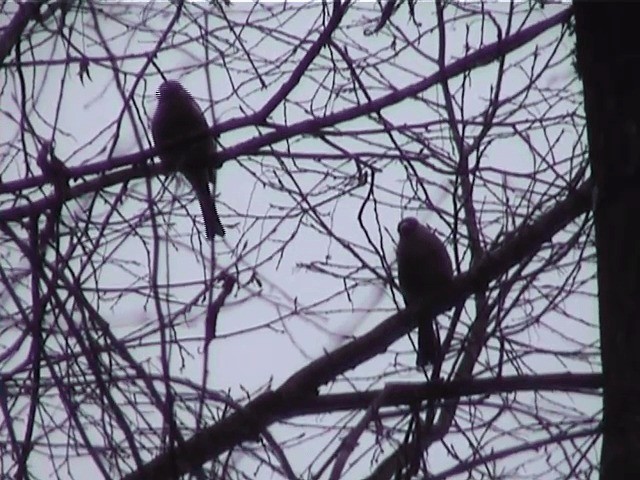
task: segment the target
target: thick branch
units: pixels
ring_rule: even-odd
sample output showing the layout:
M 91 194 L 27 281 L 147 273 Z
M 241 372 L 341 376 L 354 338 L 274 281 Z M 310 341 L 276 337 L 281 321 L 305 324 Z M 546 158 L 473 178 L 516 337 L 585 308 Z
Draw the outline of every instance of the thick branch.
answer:
M 387 349 L 390 345 L 416 327 L 408 320 L 415 317 L 403 311 L 392 316 L 366 334 L 316 360 L 293 375 L 277 390 L 264 393 L 248 403 L 245 408 L 232 414 L 219 422 L 199 432 L 169 454 L 159 455 L 142 469 L 127 476 L 127 480 L 150 478 L 158 479 L 167 478 L 168 472 L 178 472 L 185 474 L 245 441 L 255 441 L 262 431 L 273 423 L 304 407 L 317 395 L 318 389 L 338 376 Z M 433 315 L 444 312 L 507 271 L 528 256 L 579 216 L 587 212 L 590 206 L 591 181 L 587 181 L 532 224 L 524 226 L 509 236 L 505 243 L 478 262 L 473 271 L 457 276 L 450 292 L 442 297 L 438 304 L 427 306 Z

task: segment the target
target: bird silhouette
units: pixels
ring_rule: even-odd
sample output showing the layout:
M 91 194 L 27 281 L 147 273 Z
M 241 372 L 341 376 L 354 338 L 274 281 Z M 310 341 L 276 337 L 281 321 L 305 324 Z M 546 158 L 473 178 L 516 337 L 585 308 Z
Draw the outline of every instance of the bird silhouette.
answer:
M 170 80 L 163 83 L 158 90 L 158 104 L 151 125 L 151 129 L 154 142 L 159 151 L 160 159 L 167 172 L 179 172 L 184 176 L 191 186 L 199 203 L 205 226 L 206 235 L 210 240 L 216 235 L 223 237 L 225 232 L 216 209 L 215 202 L 216 173 L 212 161 L 215 161 L 215 141 L 207 132 L 209 127 L 201 109 L 189 93 L 179 82 Z M 209 186 L 210 181 L 213 186 L 213 196 Z
M 453 277 L 452 263 L 445 246 L 431 230 L 412 217 L 401 219 L 398 225 L 399 240 L 396 252 L 398 268 L 398 282 L 407 308 L 417 306 L 426 299 L 433 298 L 449 286 Z M 435 318 L 418 321 L 417 366 L 423 366 L 433 364 L 440 355 L 440 345 L 435 330 Z

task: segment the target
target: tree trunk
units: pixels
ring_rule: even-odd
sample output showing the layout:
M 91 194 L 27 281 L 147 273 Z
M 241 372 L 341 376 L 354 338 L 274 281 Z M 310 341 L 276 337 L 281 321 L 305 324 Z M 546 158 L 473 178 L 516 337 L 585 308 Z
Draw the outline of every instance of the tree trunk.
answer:
M 605 480 L 640 478 L 640 247 L 636 232 L 640 215 L 640 189 L 637 185 L 640 178 L 640 30 L 633 4 L 598 4 L 575 2 L 575 10 L 578 68 L 583 81 L 588 134 L 592 170 L 595 181 L 594 210 L 598 272 L 602 369 L 604 374 L 603 419 L 603 438 L 601 462 L 601 478 Z

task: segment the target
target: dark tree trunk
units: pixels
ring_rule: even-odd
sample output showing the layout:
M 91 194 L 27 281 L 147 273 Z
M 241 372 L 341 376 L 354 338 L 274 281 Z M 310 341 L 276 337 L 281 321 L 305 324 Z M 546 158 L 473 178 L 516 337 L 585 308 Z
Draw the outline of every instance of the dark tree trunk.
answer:
M 635 4 L 575 2 L 575 12 L 578 68 L 583 80 L 588 137 L 592 169 L 595 180 L 594 212 L 596 239 L 602 358 L 604 381 L 603 443 L 601 461 L 601 478 L 605 480 L 640 478 L 640 243 L 638 239 L 640 212 L 640 31 Z

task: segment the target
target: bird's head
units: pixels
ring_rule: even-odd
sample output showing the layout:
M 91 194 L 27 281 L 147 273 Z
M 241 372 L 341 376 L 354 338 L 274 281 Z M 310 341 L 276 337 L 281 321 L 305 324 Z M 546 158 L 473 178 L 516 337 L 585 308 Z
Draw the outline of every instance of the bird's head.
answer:
M 414 232 L 419 228 L 420 224 L 416 218 L 412 217 L 408 217 L 401 220 L 398 225 L 397 229 L 399 234 L 401 238 L 408 238 L 413 235 Z
M 158 90 L 158 99 L 164 101 L 176 98 L 180 98 L 184 95 L 185 91 L 181 84 L 177 81 L 172 80 L 168 80 L 161 85 Z

